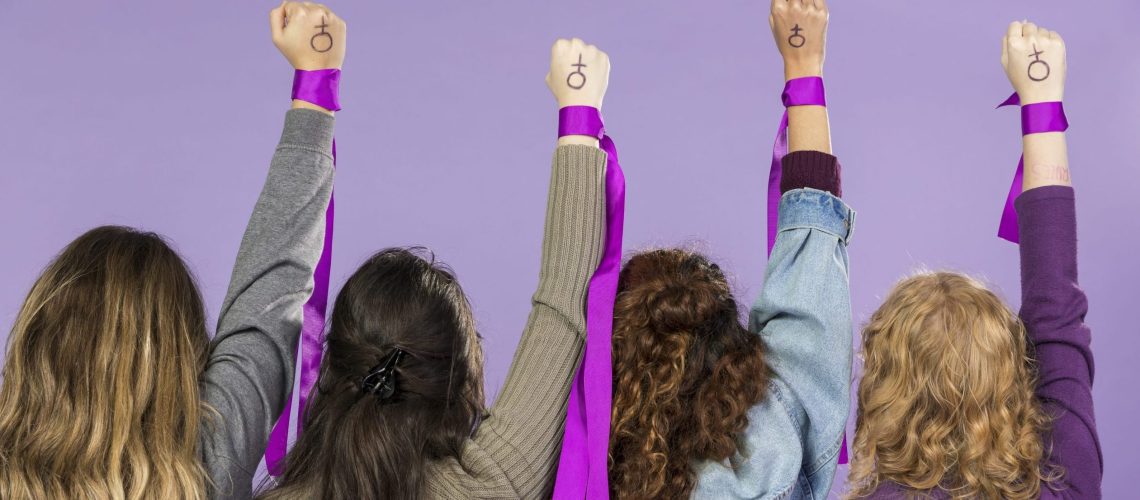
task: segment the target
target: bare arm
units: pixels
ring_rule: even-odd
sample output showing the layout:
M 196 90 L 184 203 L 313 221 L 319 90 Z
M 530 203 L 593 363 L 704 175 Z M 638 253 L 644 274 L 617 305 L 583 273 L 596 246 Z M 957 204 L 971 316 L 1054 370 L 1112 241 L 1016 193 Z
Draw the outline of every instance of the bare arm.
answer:
M 1059 102 L 1063 100 L 1066 69 L 1066 50 L 1062 38 L 1055 32 L 1040 28 L 1030 23 L 1011 23 L 1003 42 L 1002 61 L 1008 76 L 1019 95 L 1023 106 L 1043 102 Z M 1023 136 L 1024 162 L 1023 192 L 1042 186 L 1071 186 L 1065 132 L 1049 132 Z
M 783 58 L 785 69 L 785 80 L 808 77 L 821 77 L 825 56 L 826 34 L 829 14 L 825 0 L 773 0 L 770 23 L 777 46 Z M 788 109 L 789 118 L 788 139 L 789 152 L 810 150 L 832 154 L 827 108 L 823 106 L 793 106 Z

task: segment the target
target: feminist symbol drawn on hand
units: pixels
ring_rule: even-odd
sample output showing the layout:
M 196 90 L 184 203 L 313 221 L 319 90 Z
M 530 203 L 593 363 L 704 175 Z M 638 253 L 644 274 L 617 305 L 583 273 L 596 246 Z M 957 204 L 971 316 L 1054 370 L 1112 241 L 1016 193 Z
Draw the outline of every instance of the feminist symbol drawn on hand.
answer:
M 799 33 L 804 30 L 798 26 L 798 22 L 791 30 L 793 34 L 788 38 L 788 44 L 794 48 L 800 48 L 806 44 L 806 37 L 805 37 Z
M 313 50 L 322 53 L 329 51 L 333 48 L 333 36 L 324 30 L 328 27 L 325 17 L 322 16 L 322 24 L 314 27 L 321 29 L 321 32 L 311 37 L 310 44 Z M 318 49 L 317 39 L 322 36 L 327 38 L 327 46 Z M 321 45 L 326 45 L 322 43 Z
M 1041 60 L 1039 56 L 1045 52 L 1039 51 L 1035 45 L 1033 45 L 1034 53 L 1028 57 L 1033 57 L 1036 59 L 1030 63 L 1027 69 L 1028 77 L 1033 81 L 1038 82 L 1046 80 L 1050 76 L 1051 70 L 1049 64 L 1045 61 Z M 1033 67 L 1038 64 L 1043 65 L 1044 69 L 1044 75 L 1039 78 L 1034 76 Z
M 577 64 L 570 65 L 578 69 L 568 75 L 566 82 L 569 87 L 576 90 L 583 88 L 586 82 L 586 75 L 580 69 L 588 66 L 582 63 L 582 56 L 581 53 Z M 572 81 L 574 75 L 580 75 L 580 81 L 576 86 Z

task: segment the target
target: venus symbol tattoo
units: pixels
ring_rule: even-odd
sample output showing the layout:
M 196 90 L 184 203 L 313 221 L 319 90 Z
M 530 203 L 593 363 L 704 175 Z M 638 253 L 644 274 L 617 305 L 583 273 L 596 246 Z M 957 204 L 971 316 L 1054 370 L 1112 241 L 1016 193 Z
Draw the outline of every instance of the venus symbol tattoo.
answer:
M 329 51 L 333 48 L 333 36 L 325 30 L 328 26 L 325 17 L 322 16 L 322 24 L 314 27 L 322 30 L 310 39 L 310 44 L 313 50 L 322 53 Z M 319 44 L 317 40 L 324 37 Z M 327 38 L 327 42 L 323 41 Z
M 1033 45 L 1034 53 L 1028 57 L 1034 57 L 1035 60 L 1030 63 L 1027 69 L 1028 77 L 1033 81 L 1038 82 L 1046 80 L 1050 75 L 1051 70 L 1049 64 L 1045 61 L 1041 60 L 1039 56 L 1045 52 L 1039 50 L 1035 45 Z M 1040 69 L 1036 72 L 1044 71 L 1044 75 L 1035 76 L 1034 65 L 1041 65 L 1043 69 Z
M 793 34 L 788 38 L 788 42 L 791 47 L 795 48 L 799 48 L 805 45 L 807 39 L 799 33 L 804 30 L 798 26 L 798 22 L 791 30 Z
M 576 68 L 576 70 L 568 75 L 566 82 L 569 87 L 576 90 L 583 88 L 586 82 L 586 75 L 580 69 L 588 66 L 582 63 L 582 56 L 580 53 L 578 63 L 570 65 Z M 575 74 L 580 76 L 577 86 L 573 83 Z

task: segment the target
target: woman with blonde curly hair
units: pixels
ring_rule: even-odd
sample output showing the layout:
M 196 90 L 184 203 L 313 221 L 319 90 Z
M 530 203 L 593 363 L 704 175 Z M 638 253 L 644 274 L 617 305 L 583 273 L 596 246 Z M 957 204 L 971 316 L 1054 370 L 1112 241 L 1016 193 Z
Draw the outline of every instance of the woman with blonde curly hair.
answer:
M 633 255 L 620 273 L 615 308 L 613 344 L 613 404 L 610 443 L 610 490 L 619 499 L 734 498 L 822 498 L 830 489 L 848 413 L 852 331 L 846 248 L 855 216 L 840 198 L 839 164 L 831 152 L 827 111 L 822 105 L 791 105 L 788 111 L 788 154 L 783 157 L 778 232 L 770 254 L 764 288 L 745 326 L 723 270 L 699 253 L 672 248 Z M 773 0 L 770 23 L 785 64 L 785 80 L 820 84 L 828 13 L 825 2 L 809 0 Z
M 850 473 L 851 497 L 890 498 L 913 497 L 954 498 L 1099 498 L 1102 466 L 1091 397 L 1092 363 L 1089 328 L 1083 322 L 1088 302 L 1077 284 L 1075 213 L 1064 135 L 1060 132 L 1037 133 L 1026 130 L 1023 186 L 1015 205 L 1020 219 L 1022 302 L 1020 317 L 980 283 L 957 273 L 924 273 L 898 283 L 863 331 L 864 372 L 858 391 L 857 422 Z M 1004 41 L 1003 63 L 1023 105 L 1054 103 L 1058 110 L 1063 92 L 1065 49 L 1060 36 L 1029 23 L 1014 22 Z

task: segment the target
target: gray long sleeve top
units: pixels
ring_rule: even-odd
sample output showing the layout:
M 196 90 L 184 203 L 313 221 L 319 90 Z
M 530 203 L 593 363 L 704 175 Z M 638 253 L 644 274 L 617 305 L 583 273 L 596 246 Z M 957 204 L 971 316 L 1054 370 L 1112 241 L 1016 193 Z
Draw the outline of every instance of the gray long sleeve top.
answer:
M 208 364 L 200 382 L 203 401 L 214 410 L 202 427 L 201 454 L 211 485 L 212 498 L 249 498 L 252 494 L 252 481 L 275 420 L 282 411 L 293 382 L 296 346 L 301 329 L 302 309 L 314 289 L 313 273 L 322 249 L 325 227 L 325 213 L 333 187 L 333 159 L 330 151 L 335 121 L 331 115 L 309 110 L 294 110 L 287 112 L 284 129 L 262 191 L 251 216 L 240 247 L 211 348 Z

